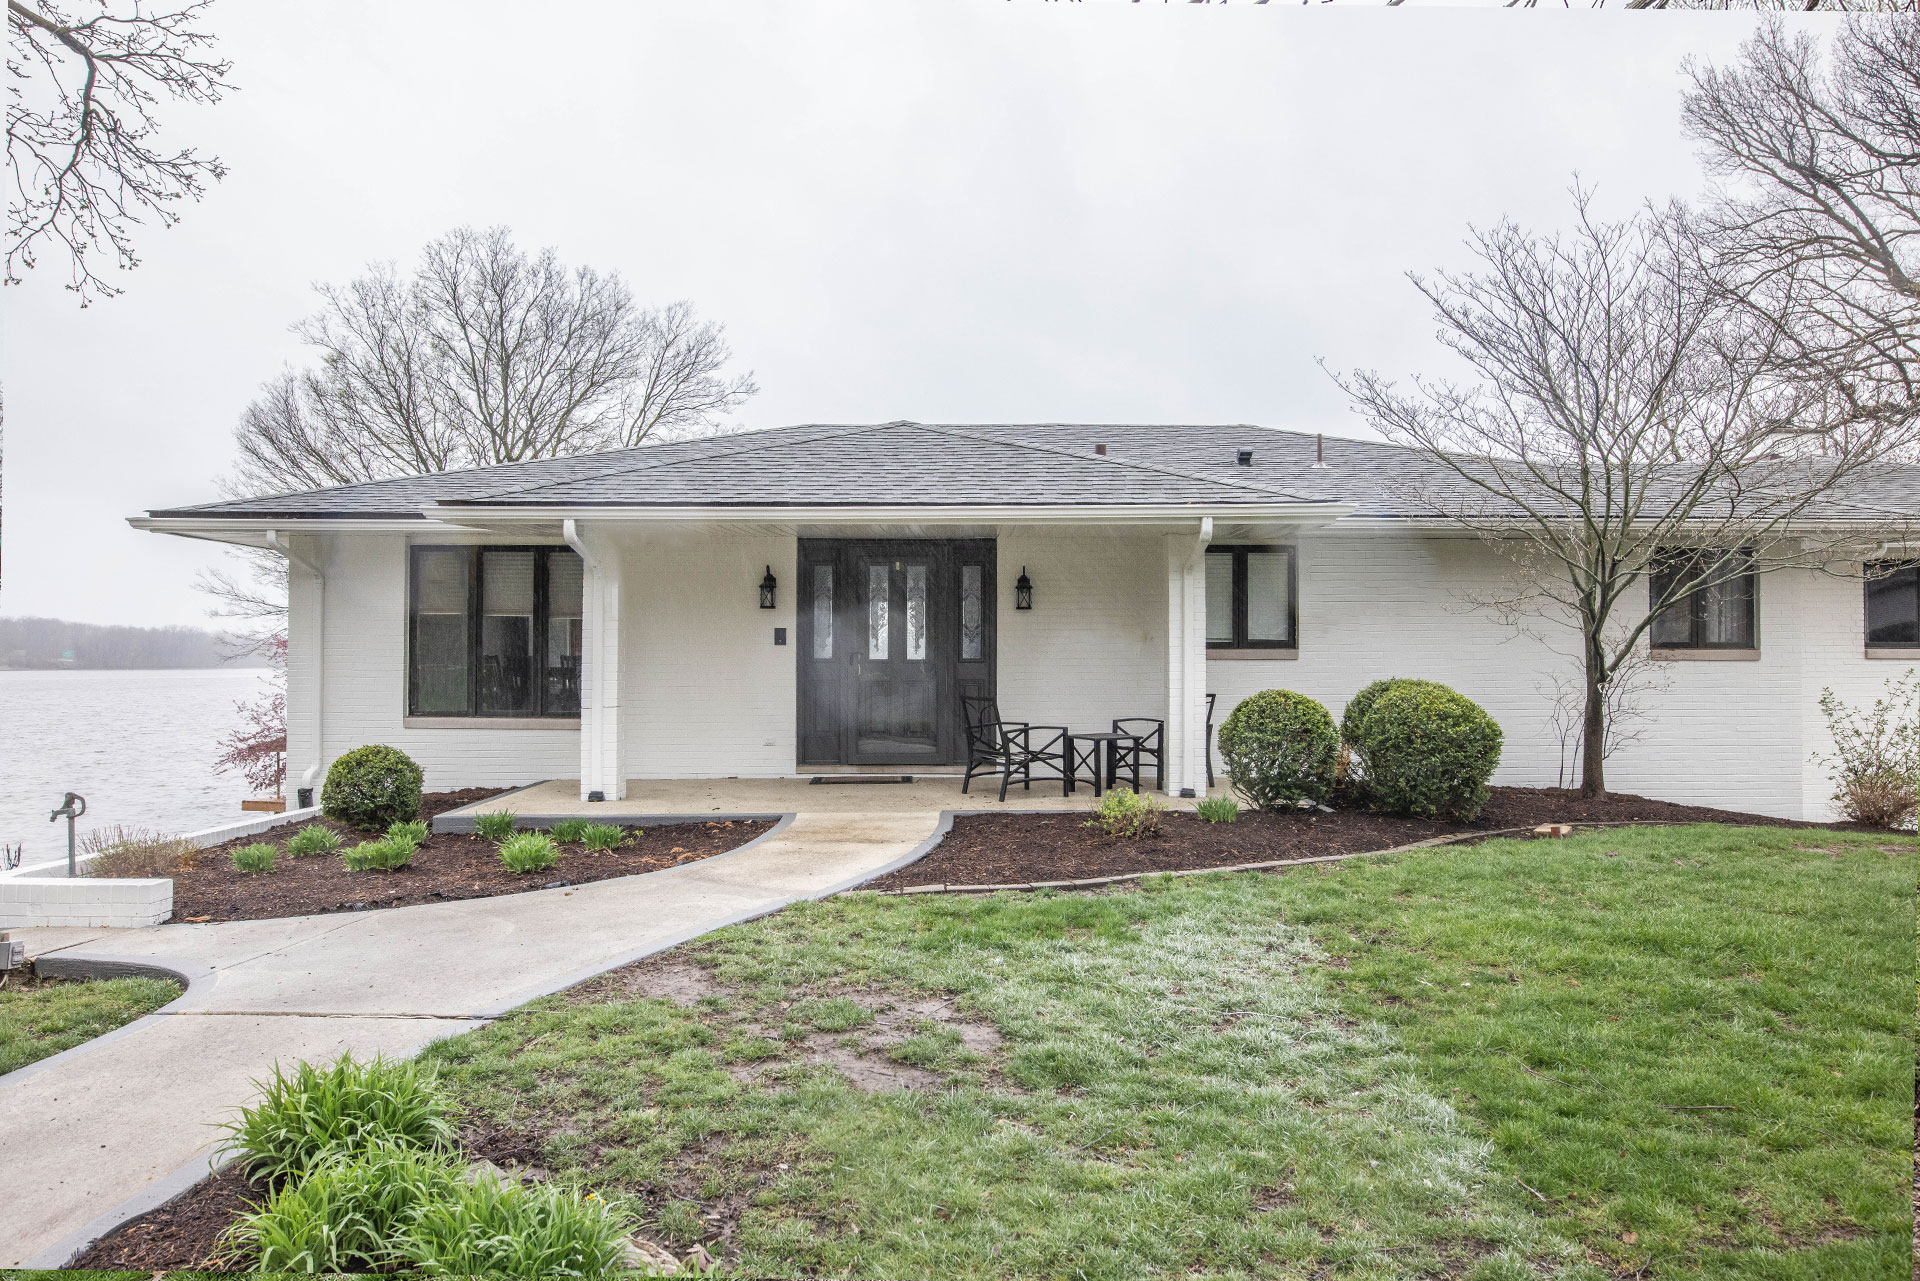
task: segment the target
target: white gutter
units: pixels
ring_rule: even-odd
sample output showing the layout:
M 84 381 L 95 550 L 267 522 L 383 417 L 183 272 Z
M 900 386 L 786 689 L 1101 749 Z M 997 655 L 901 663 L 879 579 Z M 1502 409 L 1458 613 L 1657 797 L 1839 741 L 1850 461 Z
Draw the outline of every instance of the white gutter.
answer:
M 313 715 L 315 754 L 313 761 L 300 776 L 298 786 L 309 789 L 316 788 L 324 759 L 325 654 L 324 641 L 326 576 L 319 564 L 296 552 L 276 528 L 265 530 L 265 546 L 282 554 L 290 563 L 304 569 L 314 577 L 317 591 L 315 641 L 315 660 L 313 666 L 314 711 Z

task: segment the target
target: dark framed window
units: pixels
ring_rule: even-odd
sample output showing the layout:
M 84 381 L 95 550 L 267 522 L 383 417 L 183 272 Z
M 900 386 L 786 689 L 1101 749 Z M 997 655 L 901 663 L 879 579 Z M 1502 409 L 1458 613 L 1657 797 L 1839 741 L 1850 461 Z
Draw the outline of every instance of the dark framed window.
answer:
M 1297 649 L 1296 560 L 1293 546 L 1228 545 L 1209 547 L 1205 556 L 1206 590 L 1206 642 L 1209 649 Z
M 1749 550 L 1726 552 L 1695 549 L 1678 549 L 1660 553 L 1650 574 L 1652 602 L 1669 599 L 1677 587 L 1685 592 L 1657 614 L 1651 629 L 1651 646 L 1662 649 L 1757 649 L 1756 582 Z M 1689 582 L 1703 582 L 1701 586 L 1685 589 Z
M 583 630 L 584 570 L 578 555 L 565 547 L 415 546 L 410 549 L 408 712 L 415 716 L 578 717 Z
M 1920 647 L 1920 562 L 1879 562 L 1866 565 L 1865 602 L 1865 633 L 1867 646 Z

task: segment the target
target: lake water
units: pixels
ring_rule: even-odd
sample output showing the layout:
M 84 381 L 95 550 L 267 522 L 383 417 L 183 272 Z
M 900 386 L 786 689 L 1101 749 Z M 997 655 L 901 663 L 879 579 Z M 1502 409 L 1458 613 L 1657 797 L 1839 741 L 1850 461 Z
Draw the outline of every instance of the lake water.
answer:
M 252 793 L 242 776 L 214 772 L 219 737 L 239 725 L 234 703 L 256 696 L 267 673 L 264 669 L 218 669 L 155 671 L 0 671 L 0 844 L 25 842 L 27 862 L 65 857 L 65 823 L 47 819 L 66 791 L 80 792 L 89 803 L 79 831 L 125 824 L 177 834 L 241 819 L 240 801 Z

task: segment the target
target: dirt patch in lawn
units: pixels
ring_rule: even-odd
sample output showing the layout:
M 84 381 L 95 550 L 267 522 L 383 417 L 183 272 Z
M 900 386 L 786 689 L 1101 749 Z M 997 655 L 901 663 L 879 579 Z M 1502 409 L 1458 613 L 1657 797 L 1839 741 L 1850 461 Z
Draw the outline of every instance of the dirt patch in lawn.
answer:
M 495 843 L 476 834 L 430 833 L 408 867 L 392 871 L 349 871 L 338 853 L 294 858 L 283 847 L 298 828 L 293 825 L 201 850 L 192 868 L 175 871 L 172 922 L 219 922 L 374 909 L 495 896 L 581 884 L 664 869 L 733 850 L 771 829 L 770 822 L 733 820 L 631 828 L 621 846 L 609 851 L 591 851 L 577 845 L 560 844 L 558 862 L 548 869 L 522 875 L 501 864 Z M 262 840 L 280 849 L 273 873 L 242 874 L 231 865 L 231 851 Z M 500 793 L 485 788 L 426 795 L 421 816 L 423 820 Z M 377 836 L 329 820 L 318 821 L 341 837 L 342 849 Z
M 169 1202 L 118 1227 L 93 1243 L 66 1267 L 78 1270 L 118 1270 L 156 1272 L 164 1270 L 214 1270 L 220 1236 L 250 1204 L 265 1200 L 267 1190 L 247 1182 L 237 1162 L 199 1182 Z
M 1868 831 L 1853 825 L 1813 824 L 1708 808 L 1679 805 L 1620 793 L 1595 802 L 1568 790 L 1501 787 L 1473 823 L 1388 816 L 1352 808 L 1279 814 L 1244 810 L 1234 823 L 1206 823 L 1190 812 L 1168 813 L 1157 835 L 1136 839 L 1110 838 L 1087 826 L 1086 813 L 961 815 L 943 841 L 920 860 L 865 884 L 864 889 L 893 890 L 924 884 L 974 885 L 1012 884 L 1206 868 L 1385 849 L 1439 837 L 1480 834 L 1550 823 L 1717 823 Z

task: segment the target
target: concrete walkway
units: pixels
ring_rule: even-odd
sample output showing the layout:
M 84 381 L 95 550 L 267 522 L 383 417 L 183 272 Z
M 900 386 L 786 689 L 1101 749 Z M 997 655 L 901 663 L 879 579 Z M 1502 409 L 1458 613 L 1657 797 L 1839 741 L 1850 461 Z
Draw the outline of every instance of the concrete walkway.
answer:
M 205 1173 L 221 1136 L 213 1126 L 254 1095 L 250 1083 L 278 1061 L 331 1058 L 343 1052 L 405 1054 L 582 979 L 730 924 L 857 885 L 907 858 L 934 835 L 941 815 L 933 810 L 802 812 L 747 847 L 682 867 L 574 887 L 444 904 L 274 920 L 122 930 L 22 930 L 31 954 L 61 962 L 118 960 L 161 966 L 189 977 L 189 992 L 166 1009 L 92 1042 L 0 1078 L 0 1146 L 8 1187 L 0 1229 L 0 1267 L 60 1267 L 97 1234 L 177 1193 Z

